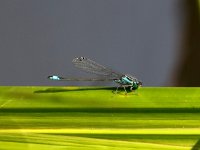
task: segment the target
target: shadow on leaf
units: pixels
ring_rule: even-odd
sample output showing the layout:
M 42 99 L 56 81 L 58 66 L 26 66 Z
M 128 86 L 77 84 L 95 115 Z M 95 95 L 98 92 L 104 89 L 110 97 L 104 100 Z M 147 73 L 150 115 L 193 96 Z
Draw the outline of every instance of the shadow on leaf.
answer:
M 95 90 L 93 91 L 100 90 L 111 90 L 113 91 L 117 89 L 114 87 L 81 87 L 79 88 L 48 88 L 44 90 L 38 90 L 33 92 L 36 93 L 57 93 L 62 92 L 77 91 L 88 91 Z
M 200 150 L 200 139 L 199 139 L 192 148 L 191 150 Z

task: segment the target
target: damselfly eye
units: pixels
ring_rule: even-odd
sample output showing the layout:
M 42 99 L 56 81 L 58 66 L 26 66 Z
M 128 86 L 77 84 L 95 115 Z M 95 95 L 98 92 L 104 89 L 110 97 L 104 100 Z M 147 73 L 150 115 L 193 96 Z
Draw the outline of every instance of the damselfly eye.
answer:
M 83 57 L 79 57 L 79 59 L 78 57 L 79 61 L 81 61 L 87 58 Z

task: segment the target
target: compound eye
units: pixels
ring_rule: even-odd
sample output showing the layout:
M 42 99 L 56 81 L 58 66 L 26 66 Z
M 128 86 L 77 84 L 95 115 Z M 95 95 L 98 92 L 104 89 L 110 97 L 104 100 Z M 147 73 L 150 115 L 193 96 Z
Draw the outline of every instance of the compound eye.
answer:
M 84 57 L 78 57 L 74 60 L 81 61 L 87 59 Z
M 79 61 L 81 61 L 87 58 L 83 57 L 79 57 Z

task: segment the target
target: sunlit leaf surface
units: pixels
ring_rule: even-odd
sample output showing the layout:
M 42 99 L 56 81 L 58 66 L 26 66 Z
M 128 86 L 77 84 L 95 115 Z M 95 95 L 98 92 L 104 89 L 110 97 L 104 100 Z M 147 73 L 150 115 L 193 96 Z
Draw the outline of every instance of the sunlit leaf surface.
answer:
M 142 87 L 136 92 L 129 92 L 126 96 L 122 89 L 119 93 L 115 95 L 115 88 L 91 87 L 10 87 L 6 87 L 0 87 L 0 149 L 11 150 L 64 150 L 68 149 L 73 150 L 121 150 L 125 149 L 150 150 L 194 150 L 200 148 L 200 88 L 160 88 Z

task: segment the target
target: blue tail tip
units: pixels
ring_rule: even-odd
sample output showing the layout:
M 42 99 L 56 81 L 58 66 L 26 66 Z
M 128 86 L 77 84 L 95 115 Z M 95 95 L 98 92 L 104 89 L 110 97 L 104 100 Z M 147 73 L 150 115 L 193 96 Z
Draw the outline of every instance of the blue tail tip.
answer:
M 60 80 L 62 79 L 58 76 L 54 75 L 52 76 L 48 76 L 48 79 L 53 80 Z

